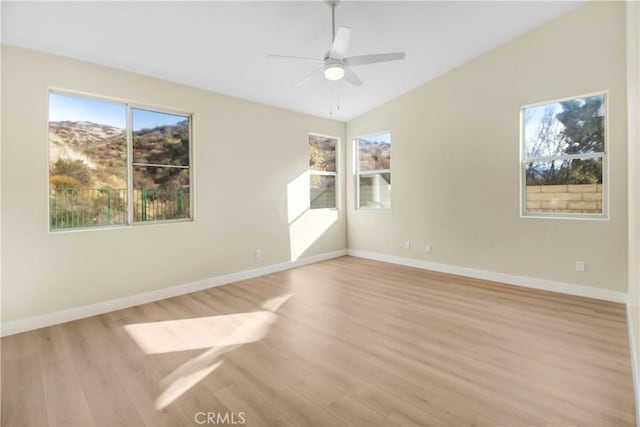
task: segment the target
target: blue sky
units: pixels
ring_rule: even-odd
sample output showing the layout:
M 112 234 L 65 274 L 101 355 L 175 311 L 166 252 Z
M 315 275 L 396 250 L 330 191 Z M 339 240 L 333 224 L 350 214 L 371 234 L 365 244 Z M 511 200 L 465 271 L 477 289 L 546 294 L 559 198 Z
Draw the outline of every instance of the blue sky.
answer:
M 524 108 L 524 132 L 525 148 L 528 155 L 531 155 L 530 151 L 538 142 L 538 132 L 547 109 L 552 109 L 554 118 L 552 126 L 553 132 L 557 137 L 564 127 L 555 117 L 563 109 L 560 103 L 552 103 L 546 104 Z
M 126 104 L 116 103 L 84 97 L 50 93 L 49 98 L 49 121 L 85 121 L 117 127 L 122 129 L 126 129 Z M 145 128 L 152 128 L 161 125 L 173 125 L 187 117 L 157 112 L 141 109 L 132 108 L 133 131 Z
M 71 96 L 54 93 L 50 93 L 49 98 L 49 121 L 87 121 L 100 124 L 108 125 L 124 129 L 126 126 L 126 105 L 102 101 L 90 98 Z
M 381 133 L 383 134 L 379 134 L 360 138 L 358 139 L 360 140 L 368 142 L 383 142 L 390 143 L 391 141 L 391 137 L 390 133 Z
M 186 117 L 177 115 L 132 108 L 132 120 L 133 130 L 135 131 L 146 128 L 153 128 L 162 125 L 174 125 L 177 123 L 186 119 Z
M 546 141 L 545 149 L 536 155 L 554 155 L 558 146 L 563 141 L 560 134 L 566 127 L 556 118 L 557 114 L 564 110 L 560 102 L 552 102 L 552 103 L 536 105 L 524 108 L 524 132 L 525 152 L 526 156 L 535 155 L 532 151 L 540 141 L 538 133 L 544 119 L 545 113 L 548 110 L 552 112 L 554 118 L 551 124 L 552 133 L 555 138 L 551 141 Z M 602 104 L 601 109 L 599 114 L 604 115 L 604 95 L 594 95 L 589 97 L 573 98 L 583 104 L 588 100 L 594 98 L 600 98 Z

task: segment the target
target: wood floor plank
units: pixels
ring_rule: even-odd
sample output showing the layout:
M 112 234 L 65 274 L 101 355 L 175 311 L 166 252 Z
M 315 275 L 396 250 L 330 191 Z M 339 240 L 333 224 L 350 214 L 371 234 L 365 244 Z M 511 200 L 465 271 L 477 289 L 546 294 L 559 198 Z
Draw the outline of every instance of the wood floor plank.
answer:
M 112 339 L 121 344 L 116 349 L 117 356 L 111 355 L 109 359 L 116 375 L 122 385 L 127 391 L 133 405 L 145 425 L 162 426 L 173 426 L 180 425 L 187 414 L 183 413 L 179 407 L 174 406 L 158 409 L 156 405 L 156 400 L 161 391 L 162 371 L 157 364 L 153 362 L 153 356 L 149 355 L 141 357 L 139 350 L 133 342 L 126 344 L 129 340 L 124 328 L 118 326 L 121 322 L 107 322 L 110 327 L 108 332 L 103 330 L 103 339 Z
M 100 321 L 96 316 L 79 321 L 71 322 L 65 325 L 65 337 L 70 344 L 69 349 L 75 364 L 77 374 L 82 385 L 87 402 L 95 425 L 143 425 L 142 419 L 132 403 L 132 399 L 120 382 L 112 365 L 118 361 L 109 359 L 116 353 L 113 348 L 114 343 L 110 341 L 100 340 L 98 331 L 102 328 Z
M 285 372 L 269 370 L 262 359 L 263 346 L 254 345 L 246 348 L 239 349 L 229 357 L 229 363 L 235 368 L 234 377 L 244 379 L 243 387 L 261 390 L 266 395 L 277 395 L 279 399 L 271 401 L 275 408 L 299 426 L 310 425 L 334 426 L 338 427 L 346 424 L 334 416 L 315 401 L 308 399 L 302 391 L 293 389 L 285 379 Z
M 335 259 L 35 331 L 2 338 L 2 425 L 73 426 L 106 425 L 157 426 L 198 425 L 197 417 L 217 417 L 218 425 L 235 425 L 241 412 L 248 426 L 519 426 L 523 427 L 562 426 L 619 427 L 636 426 L 625 305 L 529 289 L 350 257 Z
M 296 426 L 294 422 L 274 409 L 271 403 L 272 397 L 264 394 L 257 390 L 250 388 L 241 390 L 237 385 L 232 384 L 215 392 L 215 396 L 229 408 L 230 408 L 233 414 L 242 414 L 248 426 L 271 426 L 275 427 L 286 426 Z
M 2 413 L 1 426 L 41 426 L 47 424 L 47 410 L 44 397 L 40 364 L 35 337 L 26 339 L 22 333 L 12 337 L 3 338 L 3 350 L 6 354 L 2 361 Z M 28 349 L 24 355 L 20 356 L 20 351 L 25 350 L 24 343 L 29 342 L 35 347 Z
M 348 395 L 343 395 L 339 400 L 330 404 L 329 409 L 332 414 L 346 421 L 349 425 L 354 427 L 359 426 L 389 425 L 390 421 L 374 410 L 362 404 Z
M 90 412 L 83 390 L 76 371 L 75 364 L 68 350 L 61 324 L 50 327 L 41 329 L 37 331 L 40 366 L 42 371 L 42 379 L 44 398 L 46 403 L 48 418 L 48 425 L 65 427 L 76 426 L 85 426 L 95 424 Z

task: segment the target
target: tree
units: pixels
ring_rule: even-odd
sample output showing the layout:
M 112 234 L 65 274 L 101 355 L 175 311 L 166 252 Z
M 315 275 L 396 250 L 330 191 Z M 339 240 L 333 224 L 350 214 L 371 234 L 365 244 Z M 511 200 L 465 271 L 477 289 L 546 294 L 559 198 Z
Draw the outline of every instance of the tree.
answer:
M 565 147 L 563 151 L 567 154 L 582 154 L 604 152 L 604 123 L 603 104 L 604 98 L 598 95 L 581 100 L 572 100 L 560 102 L 564 110 L 555 116 L 564 126 L 561 134 Z M 570 183 L 581 184 L 602 183 L 602 163 L 596 159 L 573 159 L 571 163 L 568 179 Z
M 564 124 L 564 128 L 561 132 L 562 141 L 564 146 L 564 153 L 569 154 L 578 154 L 598 152 L 604 152 L 604 130 L 603 97 L 598 96 L 572 100 L 560 102 L 563 110 L 556 115 L 557 120 Z
M 528 147 L 527 156 L 532 157 L 549 157 L 566 155 L 585 154 L 585 159 L 557 159 L 544 162 L 532 162 L 527 165 L 527 185 L 570 184 L 587 184 L 602 183 L 602 161 L 597 158 L 589 158 L 591 153 L 600 153 L 604 151 L 604 125 L 603 96 L 593 96 L 560 102 L 561 111 L 553 114 L 556 110 L 556 104 L 545 109 L 537 130 L 534 144 Z

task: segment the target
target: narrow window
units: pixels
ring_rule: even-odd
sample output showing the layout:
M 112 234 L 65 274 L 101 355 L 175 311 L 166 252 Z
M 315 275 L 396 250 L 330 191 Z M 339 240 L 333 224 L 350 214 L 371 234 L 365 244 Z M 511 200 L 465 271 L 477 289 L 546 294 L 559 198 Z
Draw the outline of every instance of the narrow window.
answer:
M 191 218 L 190 137 L 190 116 L 138 108 L 131 105 L 81 96 L 53 92 L 49 93 L 49 182 L 50 230 L 115 225 L 125 225 L 136 222 Z
M 391 205 L 391 133 L 384 133 L 365 137 L 356 138 L 356 151 L 357 157 L 356 170 L 357 208 L 384 208 L 389 209 Z
M 606 158 L 606 94 L 597 94 L 530 106 L 522 108 L 522 172 L 523 176 L 522 213 L 527 216 L 539 216 L 593 218 L 604 217 L 606 213 L 606 176 L 605 172 Z
M 190 201 L 189 116 L 172 114 L 136 108 L 132 108 L 133 152 L 133 191 L 134 195 L 133 212 L 133 222 L 139 222 L 186 218 L 190 218 Z
M 310 192 L 310 209 L 316 209 L 331 208 L 335 209 L 337 206 L 337 200 L 336 183 L 337 179 L 336 152 L 338 142 L 337 138 L 310 134 L 309 137 L 309 156 Z

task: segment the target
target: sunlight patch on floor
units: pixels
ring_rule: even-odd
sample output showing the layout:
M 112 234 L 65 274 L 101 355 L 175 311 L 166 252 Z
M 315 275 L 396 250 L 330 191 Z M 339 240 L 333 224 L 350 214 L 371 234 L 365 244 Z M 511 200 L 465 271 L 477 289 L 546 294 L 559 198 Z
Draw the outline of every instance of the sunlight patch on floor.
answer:
M 125 330 L 143 351 L 148 354 L 154 354 L 217 347 L 231 346 L 253 342 L 263 337 L 271 323 L 275 321 L 276 315 L 269 311 L 253 312 L 195 318 L 126 325 Z
M 265 337 L 278 317 L 275 313 L 293 294 L 286 294 L 266 300 L 262 305 L 263 311 L 154 322 L 125 325 L 124 329 L 145 354 L 157 354 L 207 348 L 203 353 L 186 361 L 163 379 L 162 384 L 164 390 L 154 403 L 157 410 L 163 409 L 216 369 L 223 364 L 222 356 L 244 344 L 256 342 Z
M 160 410 L 166 407 L 182 395 L 192 387 L 220 366 L 223 364 L 222 360 L 215 363 L 181 376 L 177 377 L 174 381 L 166 382 L 166 388 L 159 397 L 155 400 L 155 409 Z

